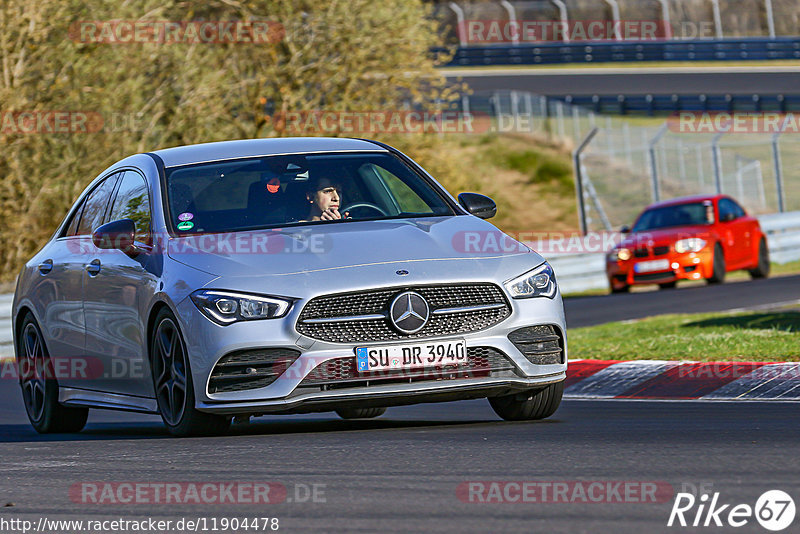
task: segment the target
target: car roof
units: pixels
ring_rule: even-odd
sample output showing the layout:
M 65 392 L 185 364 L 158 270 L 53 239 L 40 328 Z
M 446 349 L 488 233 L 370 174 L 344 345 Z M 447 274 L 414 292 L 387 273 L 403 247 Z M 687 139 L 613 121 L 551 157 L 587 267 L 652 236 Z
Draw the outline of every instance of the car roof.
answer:
M 727 195 L 696 195 L 692 196 L 688 196 L 665 200 L 648 205 L 645 209 L 649 209 L 683 204 L 695 202 L 712 201 L 722 198 L 727 198 Z
M 386 148 L 366 140 L 346 138 L 316 137 L 287 137 L 281 138 L 239 140 L 189 145 L 152 151 L 163 160 L 165 167 L 172 167 L 207 162 L 250 157 L 318 152 L 386 152 Z

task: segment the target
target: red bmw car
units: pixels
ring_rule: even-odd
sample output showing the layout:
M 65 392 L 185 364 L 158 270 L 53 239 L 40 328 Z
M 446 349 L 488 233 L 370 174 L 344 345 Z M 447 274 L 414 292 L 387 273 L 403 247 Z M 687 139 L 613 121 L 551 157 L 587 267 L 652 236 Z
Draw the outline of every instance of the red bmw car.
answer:
M 767 241 L 757 219 L 751 216 L 733 199 L 725 195 L 685 197 L 651 204 L 638 216 L 632 228 L 623 227 L 622 232 L 630 234 L 607 255 L 606 269 L 611 291 L 615 293 L 628 291 L 633 284 L 657 284 L 662 288 L 674 288 L 678 280 L 706 280 L 710 283 L 722 283 L 728 271 L 746 269 L 754 279 L 768 276 L 770 267 Z

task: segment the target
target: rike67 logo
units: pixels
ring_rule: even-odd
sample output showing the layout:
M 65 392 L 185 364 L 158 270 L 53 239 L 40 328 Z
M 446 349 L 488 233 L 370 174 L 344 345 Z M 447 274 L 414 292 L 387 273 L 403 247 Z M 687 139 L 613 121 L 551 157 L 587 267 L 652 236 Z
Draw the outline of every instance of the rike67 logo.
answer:
M 782 531 L 791 525 L 795 518 L 796 510 L 794 501 L 786 492 L 779 490 L 769 490 L 761 495 L 756 501 L 755 506 L 744 503 L 737 504 L 723 503 L 720 499 L 720 493 L 716 492 L 711 495 L 704 493 L 697 497 L 690 493 L 677 493 L 668 521 L 666 526 L 694 527 L 725 526 L 737 528 L 747 525 L 754 519 L 764 528 L 771 531 Z

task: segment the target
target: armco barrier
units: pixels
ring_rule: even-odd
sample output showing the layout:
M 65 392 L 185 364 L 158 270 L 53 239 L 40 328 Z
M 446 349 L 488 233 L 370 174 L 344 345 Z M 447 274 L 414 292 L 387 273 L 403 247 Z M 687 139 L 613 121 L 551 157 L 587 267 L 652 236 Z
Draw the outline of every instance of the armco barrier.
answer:
M 701 39 L 691 40 L 608 42 L 587 41 L 566 43 L 560 42 L 524 43 L 515 46 L 508 44 L 458 47 L 449 66 L 522 65 L 577 63 L 664 61 L 710 61 L 796 59 L 800 58 L 800 37 L 780 37 L 776 38 Z
M 544 255 L 554 269 L 562 293 L 566 294 L 608 288 L 608 283 L 605 273 L 605 253 L 557 254 L 545 254 Z M 771 261 L 781 264 L 793 261 L 800 260 L 800 211 L 794 212 L 763 215 L 758 217 L 761 227 L 767 234 L 768 246 L 770 250 Z M 530 248 L 536 248 L 535 244 L 529 243 Z M 552 249 L 546 245 L 545 249 Z

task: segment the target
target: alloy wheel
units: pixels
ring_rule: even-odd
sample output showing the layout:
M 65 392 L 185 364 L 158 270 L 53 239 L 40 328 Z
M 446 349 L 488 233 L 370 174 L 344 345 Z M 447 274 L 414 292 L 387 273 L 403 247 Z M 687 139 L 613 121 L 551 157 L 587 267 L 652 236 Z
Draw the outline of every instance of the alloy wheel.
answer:
M 22 336 L 23 351 L 19 362 L 21 383 L 25 405 L 32 419 L 38 422 L 42 418 L 45 405 L 45 396 L 46 364 L 44 349 L 39 333 L 34 324 L 28 323 L 24 329 Z
M 154 369 L 156 394 L 163 417 L 169 425 L 177 425 L 183 417 L 186 406 L 187 387 L 186 364 L 186 352 L 178 328 L 172 319 L 164 318 L 159 324 L 155 334 L 156 344 L 156 353 L 154 359 Z

